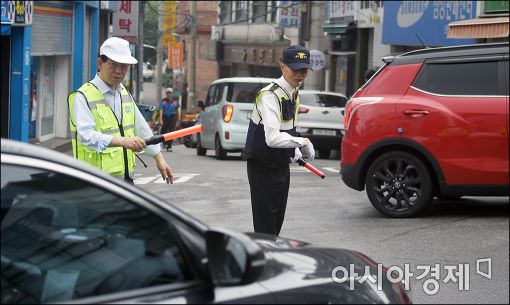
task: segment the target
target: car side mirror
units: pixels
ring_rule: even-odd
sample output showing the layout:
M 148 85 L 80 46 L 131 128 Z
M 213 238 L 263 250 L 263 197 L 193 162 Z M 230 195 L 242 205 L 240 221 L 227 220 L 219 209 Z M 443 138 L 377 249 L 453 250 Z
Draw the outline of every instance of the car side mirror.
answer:
M 249 284 L 255 281 L 261 275 L 266 263 L 263 251 L 257 244 L 244 234 L 234 232 L 222 229 L 208 230 L 205 235 L 206 239 L 207 254 L 209 270 L 214 283 L 219 286 L 229 286 Z

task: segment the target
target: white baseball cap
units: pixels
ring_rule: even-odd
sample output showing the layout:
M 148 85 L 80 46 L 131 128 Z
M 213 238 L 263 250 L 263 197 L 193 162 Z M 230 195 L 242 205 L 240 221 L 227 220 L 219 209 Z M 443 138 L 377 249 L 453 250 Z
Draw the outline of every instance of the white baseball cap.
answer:
M 138 62 L 136 58 L 132 57 L 128 41 L 117 37 L 110 37 L 104 41 L 100 48 L 100 55 L 104 55 L 116 62 L 126 64 L 137 64 Z
M 173 89 L 169 87 L 165 89 L 167 90 L 164 92 L 172 92 L 173 94 Z

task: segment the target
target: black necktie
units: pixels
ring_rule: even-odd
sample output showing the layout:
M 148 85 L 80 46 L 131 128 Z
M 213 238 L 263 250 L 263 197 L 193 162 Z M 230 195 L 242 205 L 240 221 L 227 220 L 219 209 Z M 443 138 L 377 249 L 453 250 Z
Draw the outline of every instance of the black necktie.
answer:
M 297 102 L 298 90 L 295 90 L 292 95 L 292 102 L 295 103 Z

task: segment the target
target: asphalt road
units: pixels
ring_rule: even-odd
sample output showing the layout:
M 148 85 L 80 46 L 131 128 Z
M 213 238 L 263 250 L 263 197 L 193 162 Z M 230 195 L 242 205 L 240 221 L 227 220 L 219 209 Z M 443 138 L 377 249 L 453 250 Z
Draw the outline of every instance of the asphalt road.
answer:
M 328 176 L 323 180 L 296 165 L 291 166 L 291 188 L 289 193 L 288 206 L 281 236 L 307 241 L 321 247 L 347 248 L 362 252 L 377 262 L 402 271 L 408 266 L 410 272 L 402 272 L 409 276 L 413 303 L 509 303 L 509 199 L 505 197 L 464 197 L 457 201 L 435 201 L 422 217 L 411 219 L 391 219 L 381 216 L 370 204 L 364 192 L 358 192 L 346 187 L 340 179 L 338 156 L 328 160 L 316 160 L 312 163 Z M 177 181 L 172 185 L 164 184 L 152 160 L 143 156 L 149 167 L 137 166 L 135 184 L 179 207 L 209 225 L 242 231 L 252 231 L 252 225 L 249 187 L 246 175 L 246 163 L 241 160 L 239 153 L 230 155 L 226 161 L 215 160 L 212 150 L 204 157 L 197 156 L 194 149 L 186 148 L 182 145 L 174 145 L 174 152 L 163 152 L 174 172 Z M 447 277 L 449 272 L 459 272 L 454 281 Z M 490 279 L 480 274 L 490 272 Z M 420 277 L 430 267 L 430 273 Z

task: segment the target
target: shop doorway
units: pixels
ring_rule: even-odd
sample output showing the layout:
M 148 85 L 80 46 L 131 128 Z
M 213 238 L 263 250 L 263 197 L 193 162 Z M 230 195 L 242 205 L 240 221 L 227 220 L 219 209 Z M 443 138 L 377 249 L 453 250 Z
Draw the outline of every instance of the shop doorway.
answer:
M 0 90 L 1 97 L 0 101 L 1 105 L 1 138 L 9 138 L 10 110 L 10 68 L 11 35 L 1 35 L 1 40 L 2 52 L 0 69 L 1 69 L 0 76 L 1 74 L 1 92 Z
M 56 86 L 55 81 L 56 79 L 55 74 L 56 70 L 55 57 L 50 56 L 48 57 L 33 57 L 31 84 L 30 111 L 30 119 L 31 129 L 30 136 L 34 136 L 41 142 L 55 137 L 55 90 Z

